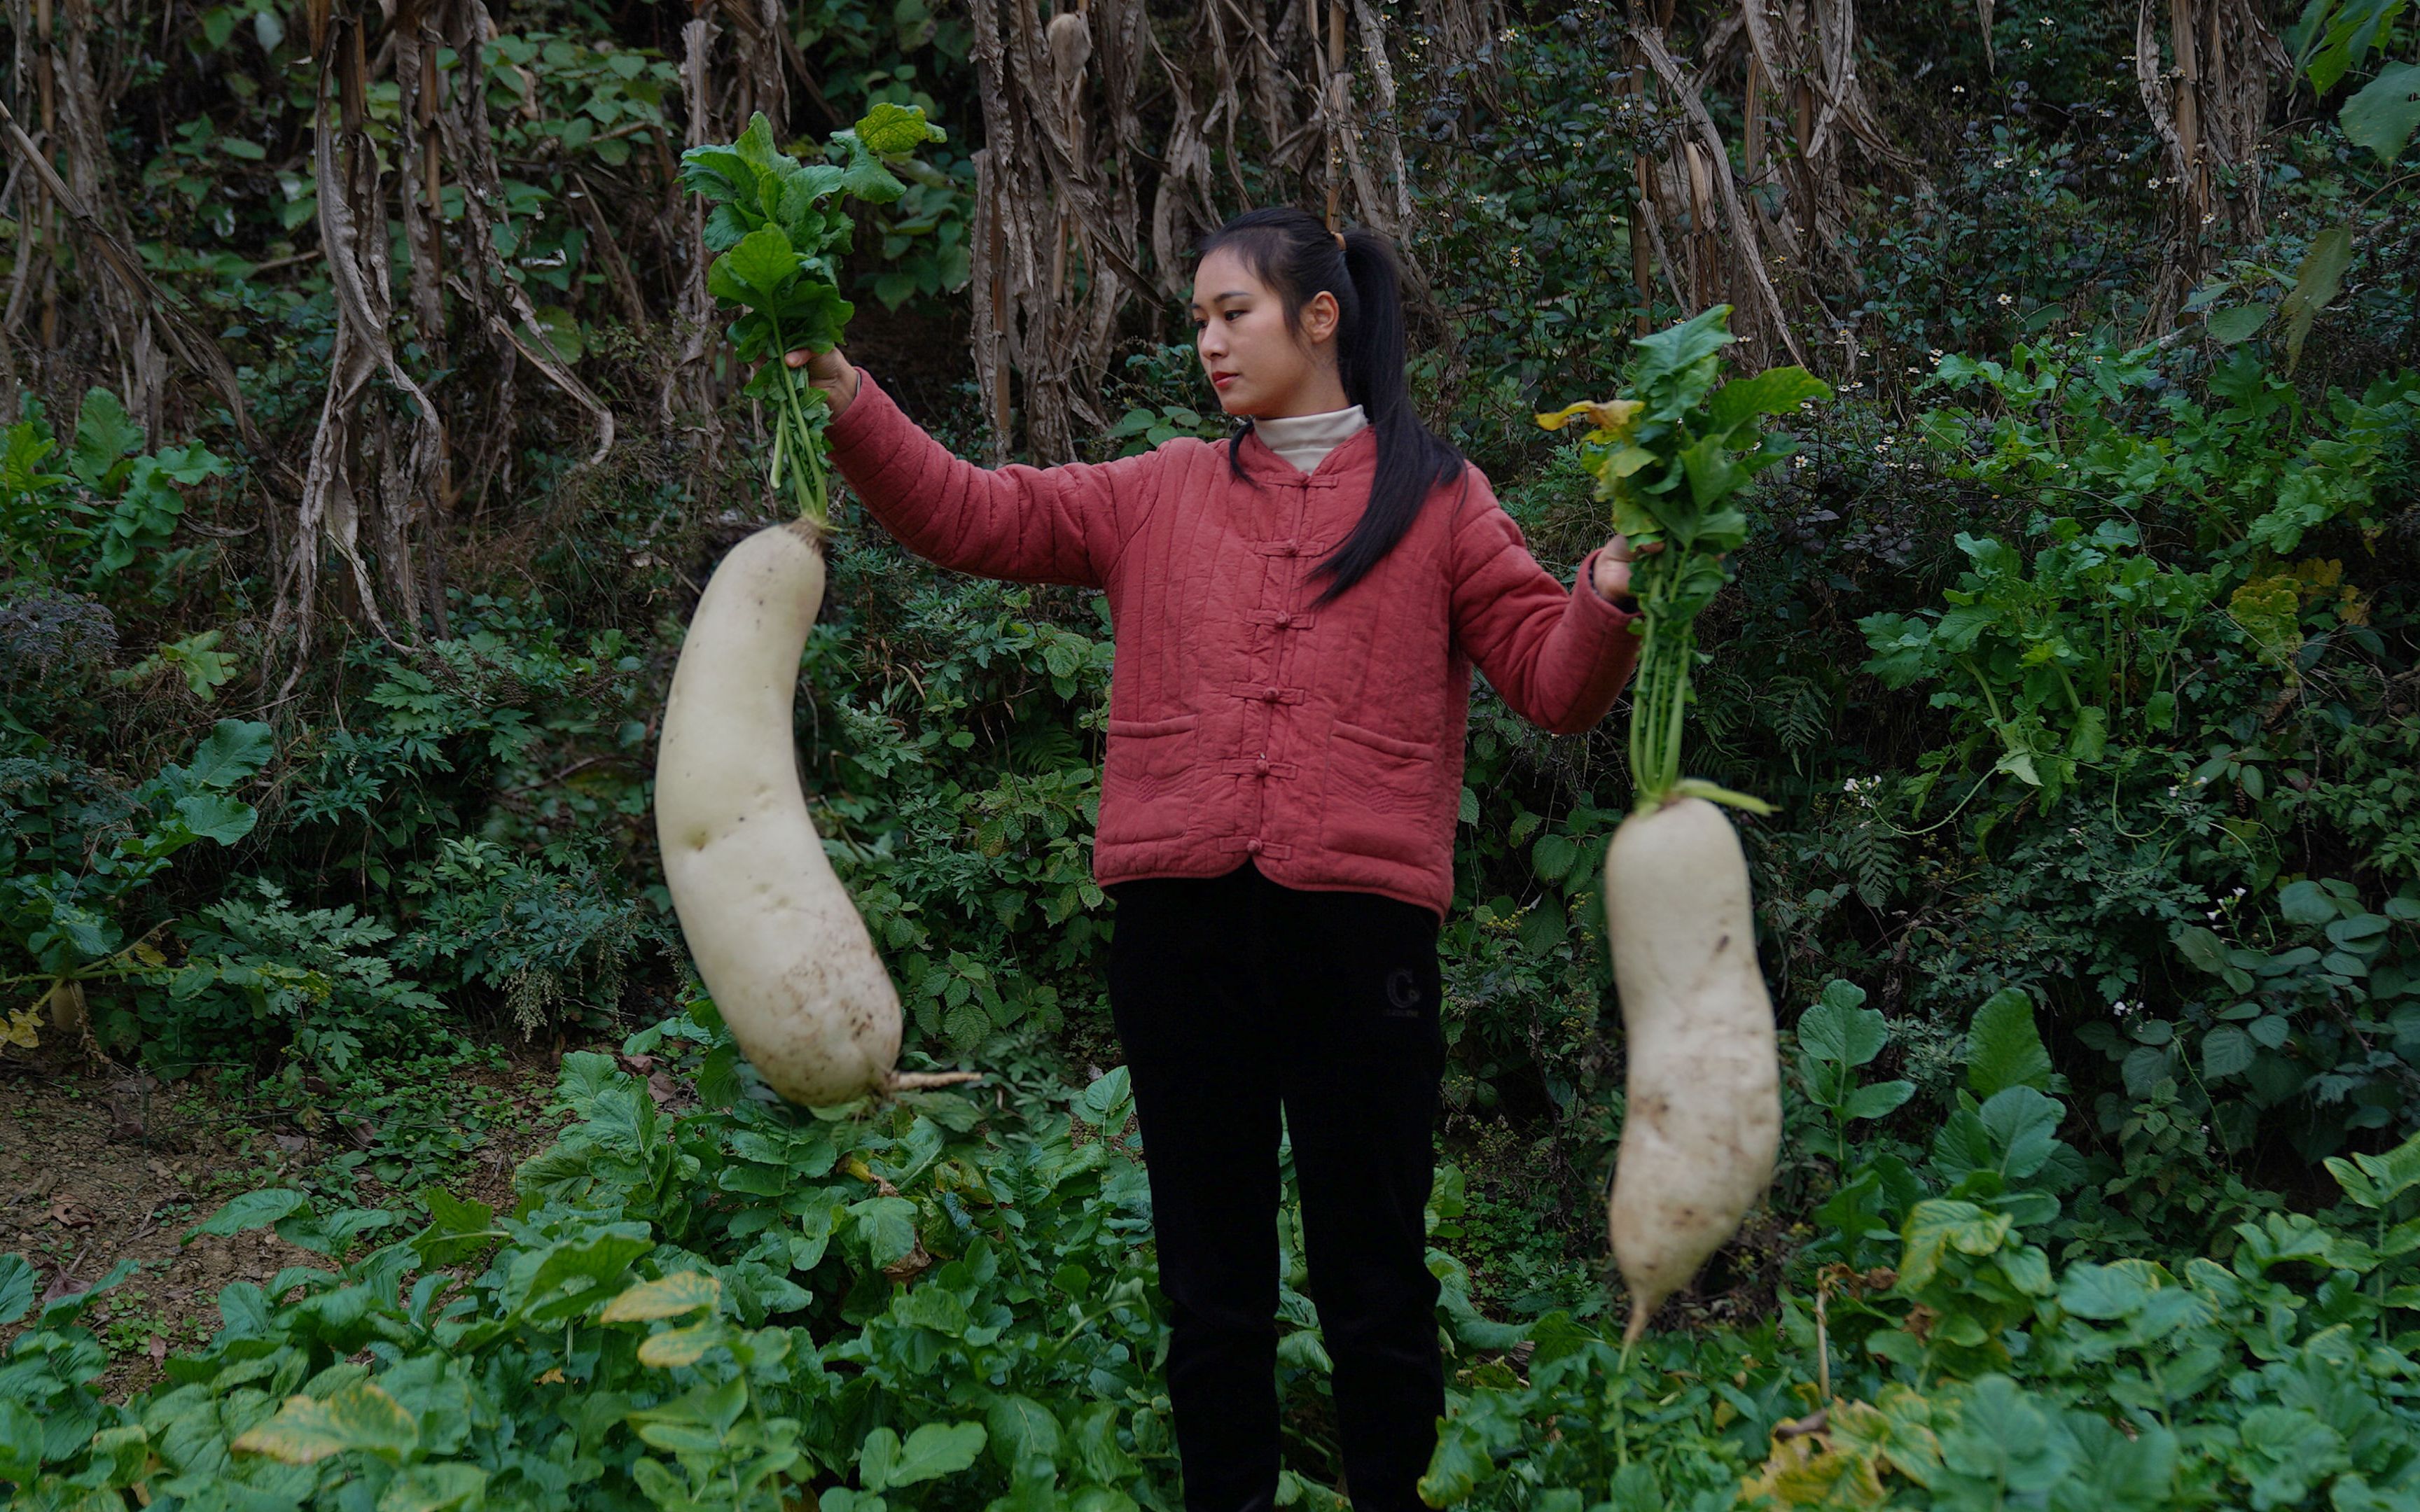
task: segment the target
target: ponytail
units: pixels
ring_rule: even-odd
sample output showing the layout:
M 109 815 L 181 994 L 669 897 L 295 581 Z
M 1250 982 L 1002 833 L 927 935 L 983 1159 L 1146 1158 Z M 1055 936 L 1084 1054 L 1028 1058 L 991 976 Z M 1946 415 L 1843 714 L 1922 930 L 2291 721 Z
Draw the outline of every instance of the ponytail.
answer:
M 1332 235 L 1315 217 L 1295 208 L 1271 208 L 1246 211 L 1206 237 L 1194 248 L 1198 257 L 1227 247 L 1281 299 L 1288 328 L 1298 330 L 1302 308 L 1322 290 L 1333 294 L 1341 311 L 1336 339 L 1340 378 L 1349 403 L 1360 405 L 1375 436 L 1377 461 L 1370 500 L 1354 532 L 1313 570 L 1333 579 L 1313 606 L 1323 606 L 1347 591 L 1390 552 L 1408 530 L 1434 488 L 1460 478 L 1466 462 L 1457 449 L 1430 432 L 1412 410 L 1404 372 L 1405 344 L 1400 273 L 1393 249 L 1385 238 L 1361 228 Z M 1251 427 L 1248 417 L 1231 440 L 1231 468 L 1241 478 L 1240 443 Z

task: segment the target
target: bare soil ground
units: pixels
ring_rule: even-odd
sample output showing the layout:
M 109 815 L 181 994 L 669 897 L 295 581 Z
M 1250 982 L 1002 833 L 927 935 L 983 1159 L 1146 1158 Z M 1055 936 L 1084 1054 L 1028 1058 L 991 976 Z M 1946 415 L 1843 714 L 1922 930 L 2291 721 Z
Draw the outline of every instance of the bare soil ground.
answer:
M 219 1324 L 216 1293 L 235 1280 L 266 1283 L 287 1265 L 327 1265 L 327 1260 L 261 1229 L 227 1237 L 185 1236 L 238 1192 L 287 1185 L 325 1194 L 337 1205 L 384 1206 L 415 1222 L 421 1210 L 409 1192 L 380 1178 L 380 1167 L 412 1189 L 432 1182 L 503 1209 L 511 1206 L 513 1170 L 552 1138 L 554 1123 L 541 1116 L 554 1085 L 556 1056 L 545 1054 L 493 1070 L 468 1070 L 440 1096 L 478 1111 L 468 1149 L 434 1157 L 422 1149 L 396 1159 L 368 1119 L 311 1103 L 290 1112 L 180 1087 L 163 1087 L 142 1075 L 0 1062 L 0 1251 L 23 1254 L 39 1272 L 39 1291 L 46 1300 L 89 1288 L 123 1259 L 140 1270 L 94 1303 L 84 1319 L 110 1351 L 107 1395 L 119 1398 L 156 1381 L 166 1354 L 205 1344 Z M 20 1331 L 0 1329 L 0 1348 Z

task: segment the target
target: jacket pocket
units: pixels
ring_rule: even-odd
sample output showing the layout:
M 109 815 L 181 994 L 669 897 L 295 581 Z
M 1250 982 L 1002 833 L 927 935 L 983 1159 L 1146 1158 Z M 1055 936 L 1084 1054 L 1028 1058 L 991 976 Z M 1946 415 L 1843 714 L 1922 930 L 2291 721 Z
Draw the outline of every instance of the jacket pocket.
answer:
M 1404 740 L 1340 719 L 1332 722 L 1327 780 L 1321 831 L 1323 843 L 1331 849 L 1388 859 L 1411 866 L 1430 867 L 1450 856 L 1450 826 L 1442 807 L 1438 748 L 1435 743 Z
M 1184 835 L 1193 804 L 1187 798 L 1194 767 L 1196 713 L 1148 720 L 1109 719 L 1095 844 L 1120 844 L 1171 839 Z

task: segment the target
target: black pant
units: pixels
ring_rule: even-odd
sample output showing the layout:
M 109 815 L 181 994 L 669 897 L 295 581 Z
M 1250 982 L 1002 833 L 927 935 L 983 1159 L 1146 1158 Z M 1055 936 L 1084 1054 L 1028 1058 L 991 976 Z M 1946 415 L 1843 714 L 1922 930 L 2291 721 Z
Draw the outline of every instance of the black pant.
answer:
M 1189 1512 L 1272 1507 L 1279 1469 L 1279 1416 L 1275 1380 L 1280 1106 L 1291 1139 L 1302 1204 L 1311 1289 L 1330 1358 L 1347 1489 L 1358 1512 L 1419 1507 L 1414 1485 L 1430 1458 L 1444 1398 L 1435 1311 L 1439 1288 L 1425 1267 L 1424 1209 L 1432 1184 L 1434 1127 L 1443 1060 L 1436 918 L 1424 908 L 1366 893 L 1301 891 L 1279 886 L 1249 864 L 1217 879 L 1154 879 L 1120 884 L 1109 968 L 1111 1008 L 1129 1062 L 1153 1200 L 1160 1279 L 1172 1312 L 1168 1378 Z

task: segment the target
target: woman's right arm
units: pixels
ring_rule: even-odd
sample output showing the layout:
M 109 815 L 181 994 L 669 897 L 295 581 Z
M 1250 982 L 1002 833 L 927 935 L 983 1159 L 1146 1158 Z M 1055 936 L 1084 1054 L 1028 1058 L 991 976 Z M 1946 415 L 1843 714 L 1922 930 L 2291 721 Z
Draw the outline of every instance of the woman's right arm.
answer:
M 998 579 L 1103 588 L 1118 549 L 1121 494 L 1133 498 L 1156 466 L 1149 454 L 1100 466 L 979 468 L 954 455 L 905 415 L 878 384 L 835 351 L 815 355 L 802 365 L 834 411 L 828 433 L 834 463 L 877 519 L 911 552 L 952 570 Z

